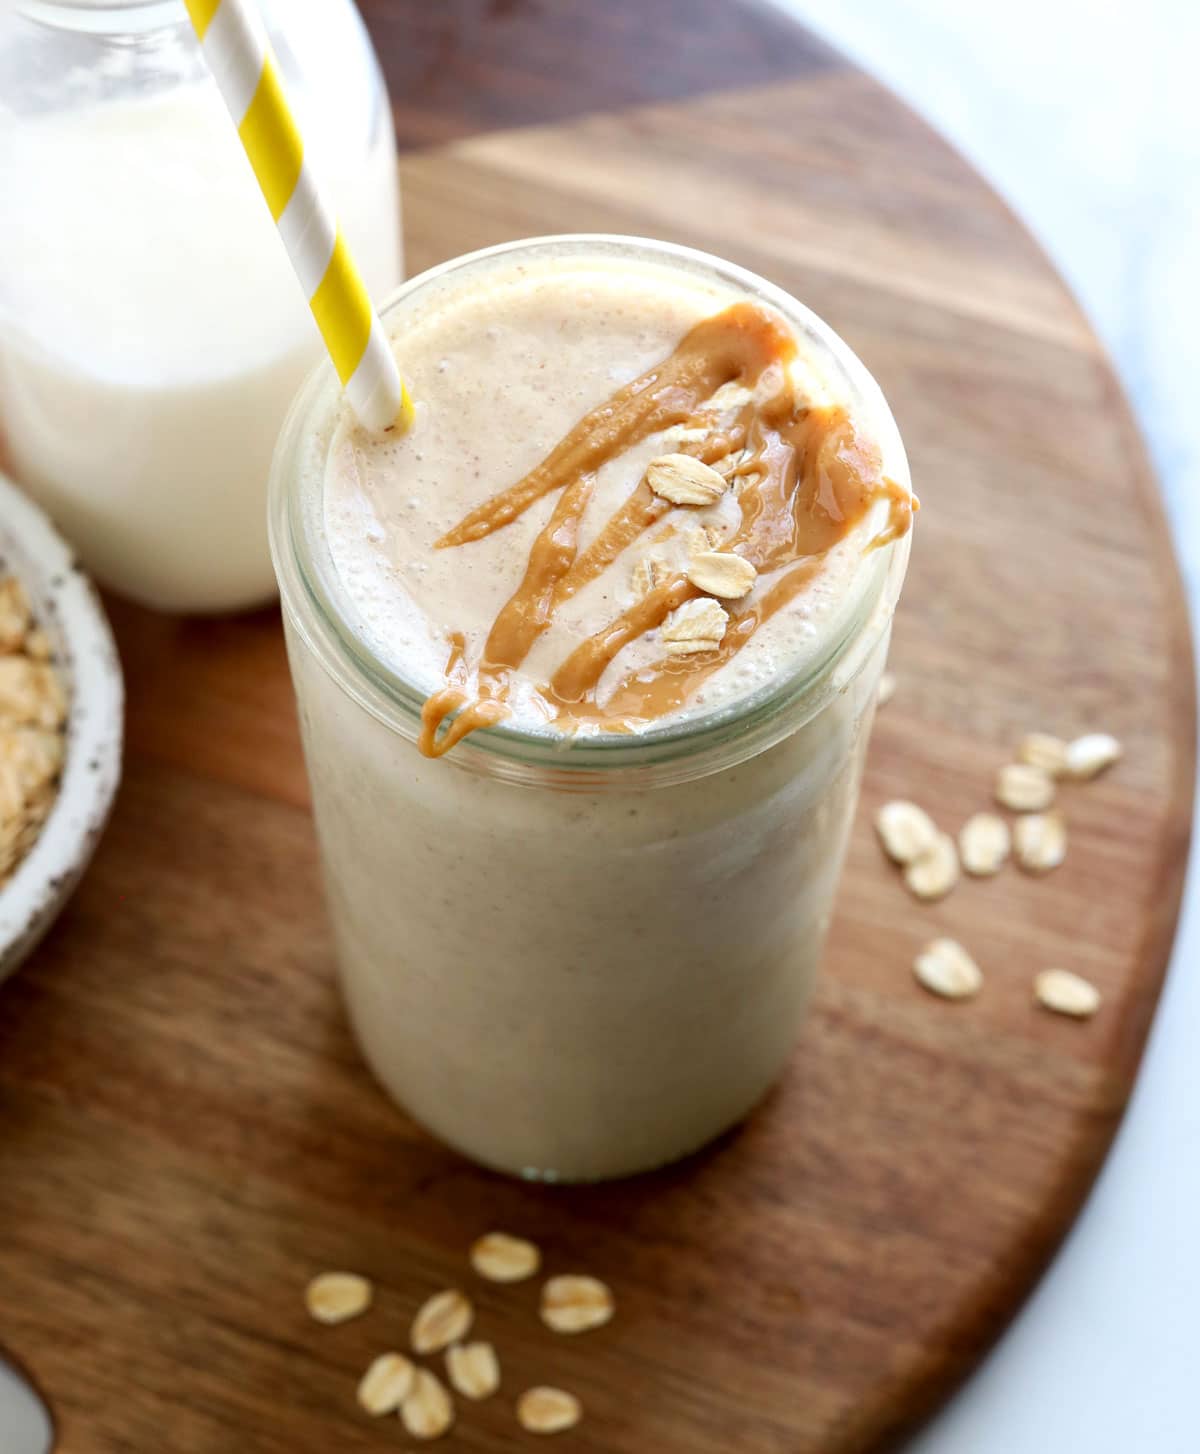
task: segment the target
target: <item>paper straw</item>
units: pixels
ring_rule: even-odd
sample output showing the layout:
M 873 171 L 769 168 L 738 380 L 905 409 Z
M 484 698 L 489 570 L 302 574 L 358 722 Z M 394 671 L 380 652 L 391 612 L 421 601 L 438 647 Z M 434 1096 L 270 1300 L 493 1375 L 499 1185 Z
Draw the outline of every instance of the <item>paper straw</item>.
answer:
M 409 427 L 413 406 L 378 318 L 336 218 L 322 196 L 304 152 L 303 142 L 285 96 L 278 65 L 259 17 L 246 0 L 184 0 L 209 68 L 224 100 L 351 405 L 362 424 L 371 430 Z

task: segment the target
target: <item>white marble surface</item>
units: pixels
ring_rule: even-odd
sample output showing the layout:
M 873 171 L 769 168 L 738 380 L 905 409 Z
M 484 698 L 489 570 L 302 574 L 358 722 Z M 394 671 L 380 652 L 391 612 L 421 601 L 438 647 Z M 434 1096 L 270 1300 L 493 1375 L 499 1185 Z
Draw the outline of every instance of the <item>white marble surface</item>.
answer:
M 1118 364 L 1159 470 L 1196 622 L 1200 617 L 1200 220 L 1200 4 L 1185 0 L 1009 0 L 1001 6 L 970 0 L 776 0 L 891 86 L 955 143 L 1023 215 L 1078 295 Z M 990 1358 L 943 1414 L 913 1444 L 911 1454 L 1194 1454 L 1200 1451 L 1200 1332 L 1200 1062 L 1194 1037 L 1200 1022 L 1200 866 L 1194 860 L 1169 979 L 1130 1111 L 1090 1200 L 1049 1273 Z

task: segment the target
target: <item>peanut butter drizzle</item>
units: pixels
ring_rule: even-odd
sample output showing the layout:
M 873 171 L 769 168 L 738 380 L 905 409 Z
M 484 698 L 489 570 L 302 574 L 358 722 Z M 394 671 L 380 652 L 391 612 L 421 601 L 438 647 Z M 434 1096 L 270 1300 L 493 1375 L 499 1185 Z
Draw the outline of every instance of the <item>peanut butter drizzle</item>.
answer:
M 422 725 L 417 744 L 421 754 L 433 758 L 441 757 L 471 732 L 479 728 L 495 725 L 509 714 L 509 709 L 503 701 L 486 697 L 472 698 L 468 692 L 456 687 L 447 687 L 429 696 L 422 709 Z M 443 722 L 456 713 L 445 732 L 438 735 Z
M 465 660 L 466 640 L 464 633 L 460 631 L 453 631 L 449 633 L 450 653 L 444 673 L 448 684 L 465 686 L 469 678 L 469 669 Z
M 448 685 L 427 699 L 422 708 L 422 728 L 418 738 L 418 749 L 427 757 L 440 757 L 471 731 L 483 726 L 493 725 L 507 715 L 508 709 L 499 698 L 480 695 L 477 701 L 466 689 L 470 674 L 465 657 L 466 640 L 462 632 L 450 632 L 450 652 L 444 672 Z M 441 724 L 456 711 L 457 716 L 445 734 L 438 736 Z
M 585 416 L 528 476 L 479 506 L 435 543 L 441 549 L 483 538 L 510 523 L 544 495 L 601 466 L 633 444 L 667 428 L 687 422 L 701 404 L 726 383 L 738 380 L 751 387 L 769 363 L 794 356 L 797 348 L 790 334 L 775 320 L 754 304 L 739 303 L 695 325 L 668 359 L 631 382 Z
M 824 554 L 846 536 L 881 497 L 891 501 L 890 521 L 872 547 L 896 539 L 910 528 L 915 502 L 909 492 L 882 475 L 879 450 L 842 407 L 814 408 L 798 401 L 788 366 L 796 354 L 796 341 L 765 309 L 745 301 L 696 324 L 671 356 L 585 416 L 532 473 L 472 511 L 435 544 L 443 549 L 483 538 L 510 523 L 551 490 L 563 489 L 562 497 L 531 550 L 525 575 L 490 629 L 473 694 L 468 690 L 462 633 L 453 634 L 446 687 L 430 696 L 423 709 L 419 750 L 440 757 L 471 731 L 504 719 L 509 679 L 552 621 L 556 607 L 599 574 L 672 508 L 642 481 L 581 555 L 578 550 L 579 527 L 601 466 L 644 438 L 678 424 L 710 431 L 700 443 L 684 449 L 711 464 L 739 450 L 744 453 L 727 474 L 748 479 L 739 495 L 742 525 L 723 549 L 736 551 L 754 564 L 760 575 L 783 571 L 758 597 L 726 605 L 730 618 L 724 641 L 713 651 L 669 659 L 618 682 L 602 709 L 595 699 L 600 678 L 626 645 L 662 625 L 673 609 L 702 593 L 681 574 L 663 582 L 571 653 L 541 692 L 549 715 L 563 727 L 586 723 L 629 732 L 683 706 L 699 685 L 733 657 L 765 622 L 790 602 L 816 574 Z M 702 407 L 721 386 L 736 381 L 755 395 L 728 417 Z
M 674 506 L 654 493 L 644 478 L 628 499 L 611 517 L 591 544 L 577 559 L 561 580 L 555 602 L 560 604 L 602 573 L 630 545 L 646 530 L 668 514 Z M 681 450 L 711 464 L 743 446 L 745 439 L 745 428 L 739 425 L 722 433 L 714 433 L 698 444 Z M 688 429 L 714 424 L 714 415 L 692 415 L 687 422 Z
M 660 625 L 670 613 L 685 601 L 701 593 L 682 576 L 677 575 L 652 590 L 609 625 L 580 644 L 556 672 L 549 687 L 542 693 L 562 711 L 593 700 L 595 687 L 604 671 L 627 644 Z
M 559 582 L 556 604 L 566 600 L 583 586 L 601 574 L 630 545 L 646 530 L 656 523 L 674 507 L 669 502 L 655 495 L 644 478 L 627 500 L 611 517 L 591 544 L 575 561 Z
M 579 524 L 595 483 L 594 473 L 581 476 L 565 488 L 550 520 L 533 543 L 525 575 L 520 585 L 495 619 L 484 648 L 484 664 L 487 668 L 519 666 L 539 636 L 551 622 L 559 586 L 576 559 Z
M 589 684 L 587 680 L 588 661 L 583 654 L 592 642 L 582 643 L 555 676 L 550 694 L 561 695 L 560 720 L 598 724 L 608 730 L 634 732 L 651 720 L 682 708 L 702 683 L 737 654 L 760 626 L 788 604 L 810 581 L 819 568 L 820 560 L 806 559 L 778 579 L 758 605 L 744 606 L 735 602 L 729 611 L 730 621 L 722 644 L 711 652 L 667 660 L 653 674 L 631 674 L 615 686 L 602 709 L 595 701 L 594 690 L 607 661 Z M 686 588 L 680 601 L 702 594 L 679 576 L 656 589 L 667 592 L 677 580 Z M 578 656 L 574 677 L 560 682 Z M 577 691 L 580 695 L 568 701 L 567 691 Z

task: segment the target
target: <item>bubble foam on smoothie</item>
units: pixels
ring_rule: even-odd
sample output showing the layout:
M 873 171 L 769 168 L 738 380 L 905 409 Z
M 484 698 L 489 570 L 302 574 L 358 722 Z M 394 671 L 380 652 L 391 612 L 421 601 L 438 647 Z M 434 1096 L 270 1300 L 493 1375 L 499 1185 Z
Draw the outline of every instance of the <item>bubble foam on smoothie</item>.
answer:
M 586 416 L 669 358 L 693 328 L 745 298 L 736 288 L 657 262 L 598 256 L 539 259 L 536 264 L 503 261 L 462 283 L 447 279 L 391 318 L 397 355 L 417 404 L 415 425 L 404 437 L 369 438 L 344 414 L 334 422 L 323 459 L 323 524 L 344 611 L 368 646 L 389 668 L 427 694 L 446 686 L 448 663 L 469 675 L 480 664 L 492 624 L 523 581 L 533 545 L 555 511 L 562 491 L 552 490 L 493 533 L 445 549 L 444 539 L 465 517 L 533 471 Z M 636 567 L 650 546 L 671 570 L 685 572 L 698 526 L 728 542 L 742 519 L 735 491 L 711 506 L 673 508 L 598 574 L 556 605 L 550 622 L 506 681 L 506 722 L 522 730 L 559 731 L 544 688 L 565 659 L 637 602 Z M 855 595 L 865 551 L 887 510 L 865 519 L 813 562 L 804 584 L 721 666 L 703 677 L 671 719 L 702 715 L 751 695 L 814 662 Z M 601 463 L 578 525 L 578 554 L 583 554 L 641 483 L 651 459 L 696 445 L 686 428 L 676 425 L 638 439 Z M 600 709 L 619 684 L 648 679 L 663 661 L 661 633 L 650 629 L 626 645 L 598 679 L 594 698 Z M 798 350 L 788 365 L 797 396 L 817 409 L 848 403 L 830 369 L 780 315 Z M 751 396 L 732 382 L 712 396 L 715 405 L 735 406 Z M 763 576 L 753 589 L 767 593 L 774 578 Z

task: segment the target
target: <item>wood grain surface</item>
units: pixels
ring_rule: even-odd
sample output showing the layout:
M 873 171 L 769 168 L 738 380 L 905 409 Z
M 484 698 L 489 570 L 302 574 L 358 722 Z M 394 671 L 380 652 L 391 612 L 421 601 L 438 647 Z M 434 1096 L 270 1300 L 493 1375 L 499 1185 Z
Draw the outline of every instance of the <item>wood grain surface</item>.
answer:
M 398 1422 L 369 1423 L 354 1406 L 355 1381 L 373 1354 L 398 1345 L 420 1300 L 448 1283 L 470 1288 L 505 1367 L 502 1396 L 464 1409 L 445 1449 L 523 1449 L 511 1403 L 532 1382 L 560 1383 L 582 1397 L 587 1417 L 559 1446 L 586 1454 L 850 1454 L 891 1444 L 947 1395 L 1011 1317 L 1070 1223 L 1103 1157 L 1128 1096 L 1171 941 L 1185 859 L 1193 776 L 1194 722 L 1186 616 L 1153 482 L 1109 363 L 1037 247 L 961 160 L 883 90 L 771 12 L 719 3 L 365 0 L 408 146 L 402 166 L 411 267 L 524 233 L 600 229 L 652 234 L 708 248 L 764 273 L 815 307 L 859 350 L 894 404 L 924 505 L 892 652 L 900 689 L 880 715 L 824 976 L 789 1075 L 747 1127 L 681 1167 L 621 1185 L 571 1190 L 525 1186 L 476 1170 L 414 1128 L 371 1082 L 339 1009 L 278 614 L 191 624 L 112 605 L 129 684 L 129 759 L 115 818 L 87 879 L 45 945 L 0 998 L 0 1337 L 46 1390 L 65 1454 L 283 1454 L 384 1449 L 408 1443 Z M 1007 871 L 926 908 L 910 900 L 874 845 L 869 820 L 883 800 L 913 795 L 951 829 L 988 801 L 991 776 L 1027 728 L 1115 731 L 1128 756 L 1104 779 L 1063 790 L 1072 843 L 1066 865 L 1044 881 Z M 592 1270 L 615 1287 L 619 1314 L 608 1328 L 557 1340 L 536 1321 L 536 1287 L 489 1288 L 466 1269 L 467 1243 L 494 1225 L 540 1240 L 549 1271 Z M 989 976 L 978 1001 L 953 1006 L 922 993 L 908 970 L 917 947 L 944 932 L 971 946 Z M 365 1271 L 379 1288 L 369 1316 L 333 1330 L 310 1323 L 300 1301 L 306 1279 L 327 1266 Z M 1104 990 L 1102 1012 L 1084 1025 L 1033 1008 L 1032 973 L 1054 963 L 1081 971 Z

